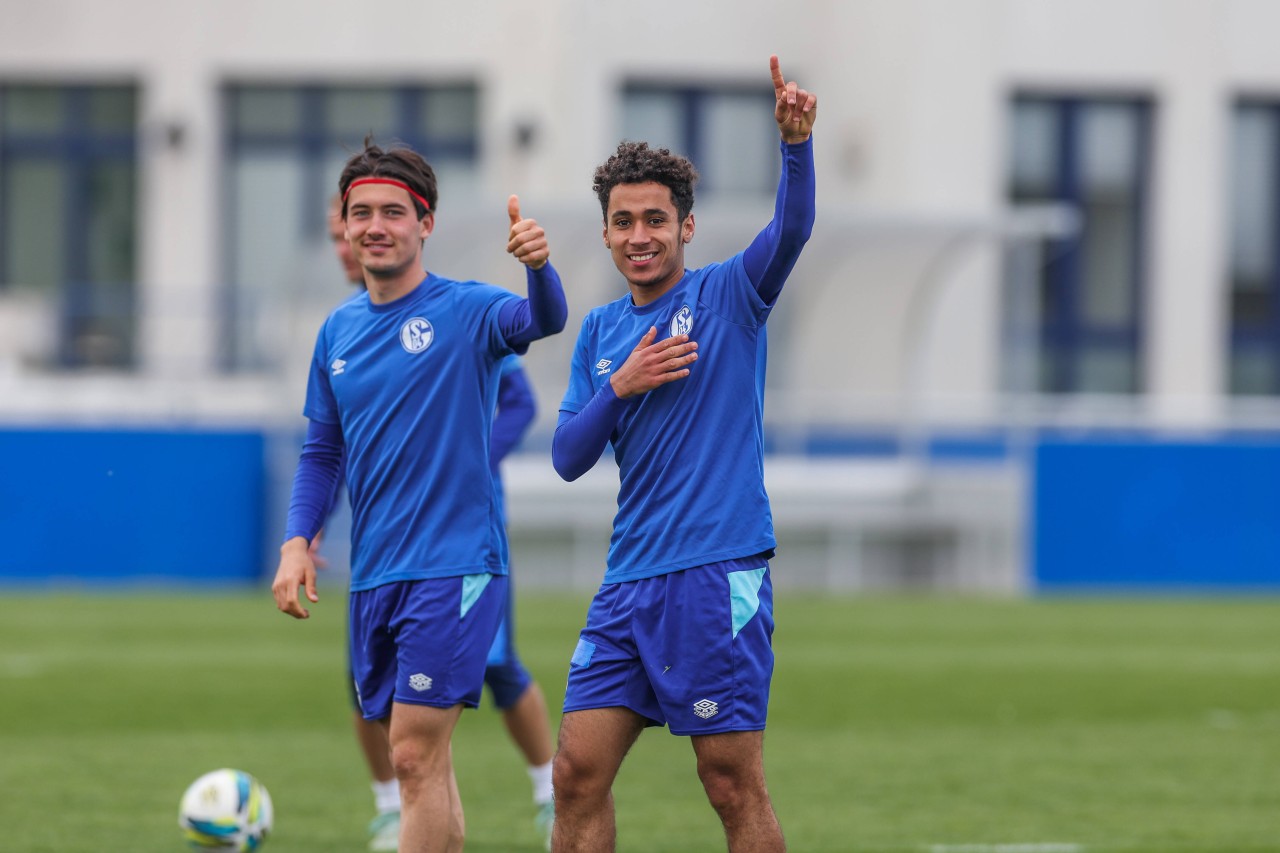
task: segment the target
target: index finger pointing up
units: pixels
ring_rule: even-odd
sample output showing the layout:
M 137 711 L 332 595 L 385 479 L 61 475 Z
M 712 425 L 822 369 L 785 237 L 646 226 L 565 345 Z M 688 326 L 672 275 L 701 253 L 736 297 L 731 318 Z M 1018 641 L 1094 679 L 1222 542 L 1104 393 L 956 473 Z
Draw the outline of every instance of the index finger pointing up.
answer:
M 780 69 L 780 63 L 777 55 L 770 55 L 770 67 L 772 79 L 777 98 L 781 98 L 786 85 L 785 80 Z
M 514 225 L 520 221 L 521 217 L 518 196 L 513 194 L 508 198 L 508 212 L 510 220 L 510 224 Z

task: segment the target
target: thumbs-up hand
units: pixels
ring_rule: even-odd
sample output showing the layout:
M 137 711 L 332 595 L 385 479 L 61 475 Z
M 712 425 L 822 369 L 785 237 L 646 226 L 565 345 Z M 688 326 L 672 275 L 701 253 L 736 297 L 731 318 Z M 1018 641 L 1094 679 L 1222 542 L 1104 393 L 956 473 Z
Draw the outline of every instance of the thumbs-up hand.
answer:
M 508 200 L 508 211 L 510 222 L 510 230 L 507 251 L 522 263 L 533 269 L 538 269 L 545 265 L 549 258 L 549 248 L 544 230 L 535 220 L 522 218 L 517 195 L 511 195 Z

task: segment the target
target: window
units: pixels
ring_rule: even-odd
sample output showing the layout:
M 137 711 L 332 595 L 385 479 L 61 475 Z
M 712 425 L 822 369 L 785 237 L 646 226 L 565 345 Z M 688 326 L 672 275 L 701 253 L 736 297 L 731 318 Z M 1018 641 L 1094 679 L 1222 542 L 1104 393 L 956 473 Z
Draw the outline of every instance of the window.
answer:
M 1010 114 L 1008 198 L 1015 206 L 1047 203 L 1068 204 L 1080 212 L 1081 229 L 1075 236 L 1045 242 L 1030 282 L 1007 281 L 1006 305 L 1010 325 L 1032 325 L 1031 338 L 1039 342 L 1035 352 L 1013 352 L 1009 363 L 1025 357 L 1035 360 L 1036 390 L 1052 393 L 1135 393 L 1141 390 L 1142 301 L 1151 106 L 1143 99 L 1018 96 L 1013 100 Z M 1025 327 L 1020 335 L 1010 334 L 1010 341 L 1027 340 Z M 1034 316 L 1018 318 L 1018 306 L 1022 306 Z M 1031 287 L 1035 292 L 1013 292 L 1017 287 Z
M 1236 104 L 1232 124 L 1229 200 L 1231 208 L 1229 243 L 1229 288 L 1230 348 L 1228 386 L 1233 395 L 1280 395 L 1280 266 L 1275 255 L 1280 234 L 1280 191 L 1276 183 L 1280 173 L 1280 102 L 1245 101 Z
M 664 147 L 691 160 L 699 172 L 698 199 L 752 196 L 770 198 L 776 190 L 780 165 L 777 127 L 773 117 L 775 99 L 771 91 L 760 92 L 759 87 L 687 87 L 633 82 L 624 88 L 622 106 L 622 139 L 650 142 L 652 147 Z
M 135 358 L 137 98 L 135 86 L 0 84 L 0 296 L 11 310 L 25 306 L 34 321 L 49 317 L 49 338 L 20 355 L 38 366 L 61 368 L 130 368 Z
M 377 144 L 405 143 L 424 155 L 437 175 L 442 203 L 470 193 L 478 186 L 479 110 L 475 85 L 430 86 L 285 86 L 236 84 L 224 91 L 227 120 L 224 247 L 226 336 L 223 361 L 231 371 L 278 367 L 282 358 L 296 359 L 296 353 L 279 352 L 281 316 L 294 308 L 290 301 L 309 284 L 305 279 L 319 273 L 325 281 L 338 280 L 339 272 L 330 257 L 322 268 L 305 262 L 327 238 L 325 218 L 329 199 L 335 193 L 342 166 L 371 132 Z

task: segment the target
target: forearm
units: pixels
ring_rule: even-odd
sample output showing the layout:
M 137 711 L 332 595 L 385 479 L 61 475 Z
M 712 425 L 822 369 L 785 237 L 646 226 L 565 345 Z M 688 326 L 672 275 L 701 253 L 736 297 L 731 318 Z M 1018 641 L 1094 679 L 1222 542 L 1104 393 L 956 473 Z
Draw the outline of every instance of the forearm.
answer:
M 747 275 L 764 301 L 771 304 L 775 300 L 812 232 L 815 216 L 816 181 L 813 160 L 812 137 L 804 142 L 792 144 L 782 143 L 782 166 L 773 219 L 756 237 L 743 254 L 744 265 Z
M 609 382 L 603 387 L 580 412 L 575 413 L 562 410 L 553 440 L 552 459 L 555 470 L 565 481 L 572 481 L 583 475 L 598 461 L 620 420 L 632 403 L 628 400 L 618 398 Z
M 536 416 L 536 403 L 531 387 L 525 374 L 521 369 L 503 376 L 499 386 L 498 405 L 491 430 L 490 441 L 490 465 L 495 469 L 504 457 L 517 446 Z
M 562 283 L 554 267 L 548 262 L 536 270 L 526 265 L 527 287 L 527 298 L 504 307 L 500 320 L 503 335 L 508 344 L 517 351 L 523 351 L 533 341 L 560 332 L 564 327 L 568 313 Z
M 343 449 L 341 429 L 336 425 L 311 421 L 294 479 L 286 526 L 285 542 L 297 536 L 310 541 L 322 527 L 334 503 L 336 488 L 342 467 Z

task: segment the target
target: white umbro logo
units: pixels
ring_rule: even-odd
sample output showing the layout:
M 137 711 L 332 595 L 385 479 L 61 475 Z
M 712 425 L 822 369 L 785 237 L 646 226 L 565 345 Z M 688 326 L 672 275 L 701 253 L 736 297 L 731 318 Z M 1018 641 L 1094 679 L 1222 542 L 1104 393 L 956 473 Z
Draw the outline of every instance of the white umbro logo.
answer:
M 611 360 L 602 358 L 596 363 L 595 367 L 598 375 L 603 375 L 609 372 L 612 362 Z
M 409 686 L 416 691 L 421 692 L 429 690 L 432 685 L 432 679 L 424 674 L 418 673 L 409 677 Z
M 346 362 L 341 359 L 336 359 L 331 363 L 332 375 L 335 376 L 340 375 L 344 373 Z
M 708 719 L 718 713 L 718 704 L 712 700 L 702 699 L 692 705 L 695 715 L 703 719 Z

